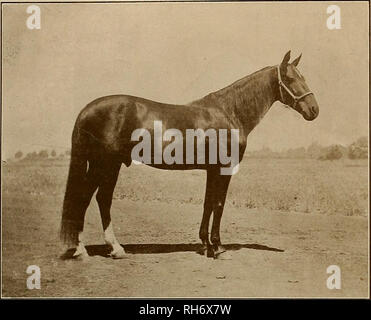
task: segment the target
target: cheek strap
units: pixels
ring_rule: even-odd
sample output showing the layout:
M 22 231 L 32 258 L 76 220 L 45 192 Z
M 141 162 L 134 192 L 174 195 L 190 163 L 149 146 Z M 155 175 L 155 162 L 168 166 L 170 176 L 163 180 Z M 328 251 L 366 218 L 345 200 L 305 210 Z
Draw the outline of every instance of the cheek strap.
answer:
M 278 74 L 278 81 L 281 99 L 282 103 L 283 103 L 287 105 L 289 104 L 284 103 L 282 87 L 293 99 L 294 103 L 292 106 L 288 105 L 291 107 L 295 109 L 296 106 L 299 101 L 305 97 L 309 95 L 314 94 L 310 91 L 309 91 L 299 96 L 296 96 L 283 82 L 281 76 L 280 70 L 280 66 L 278 64 L 277 68 Z

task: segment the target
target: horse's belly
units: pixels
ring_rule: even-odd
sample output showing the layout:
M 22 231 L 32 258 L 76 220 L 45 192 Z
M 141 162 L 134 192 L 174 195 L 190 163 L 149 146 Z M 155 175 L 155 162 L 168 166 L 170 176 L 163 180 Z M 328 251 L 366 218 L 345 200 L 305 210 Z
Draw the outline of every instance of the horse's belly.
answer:
M 205 170 L 211 167 L 213 165 L 199 164 L 168 164 L 164 163 L 160 164 L 155 164 L 151 163 L 153 164 L 146 164 L 146 165 L 157 169 L 170 170 L 197 170 L 197 169 L 201 170 Z

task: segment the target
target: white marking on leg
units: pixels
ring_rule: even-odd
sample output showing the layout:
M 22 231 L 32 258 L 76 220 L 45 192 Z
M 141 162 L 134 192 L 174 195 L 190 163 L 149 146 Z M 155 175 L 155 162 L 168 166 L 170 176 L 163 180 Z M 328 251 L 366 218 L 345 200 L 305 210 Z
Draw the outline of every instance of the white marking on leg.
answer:
M 110 245 L 112 248 L 110 255 L 115 258 L 121 258 L 125 255 L 125 251 L 124 249 L 117 240 L 114 234 L 112 223 L 112 220 L 109 225 L 104 232 L 104 237 L 106 244 Z
M 88 256 L 88 254 L 86 250 L 85 246 L 82 240 L 82 232 L 79 232 L 78 238 L 79 240 L 78 245 L 77 245 L 75 253 L 72 255 L 75 257 L 80 256 L 85 257 L 83 256 Z

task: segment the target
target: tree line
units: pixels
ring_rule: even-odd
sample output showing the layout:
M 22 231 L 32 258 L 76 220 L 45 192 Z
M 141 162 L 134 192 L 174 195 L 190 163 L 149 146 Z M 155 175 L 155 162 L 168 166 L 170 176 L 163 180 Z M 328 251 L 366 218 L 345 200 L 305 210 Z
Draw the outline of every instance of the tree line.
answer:
M 348 146 L 336 144 L 324 147 L 317 142 L 315 142 L 306 148 L 302 147 L 290 149 L 278 152 L 274 151 L 267 147 L 263 147 L 262 149 L 254 151 L 247 151 L 247 156 L 253 158 L 273 158 L 306 159 L 331 160 L 335 160 L 343 158 L 356 159 L 368 159 L 368 137 L 361 137 Z M 70 155 L 70 150 L 68 150 L 58 154 L 55 150 L 47 151 L 49 150 L 42 150 L 37 152 L 36 151 L 25 154 L 21 151 L 17 151 L 13 157 L 17 160 L 31 160 L 54 159 L 69 157 Z
M 354 142 L 347 146 L 336 144 L 328 146 L 322 146 L 316 141 L 306 148 L 302 147 L 289 149 L 280 152 L 272 151 L 270 148 L 264 147 L 260 150 L 247 152 L 247 157 L 258 158 L 274 158 L 305 159 L 330 160 L 337 160 L 342 158 L 357 159 L 368 159 L 368 137 L 361 137 Z
M 14 154 L 14 158 L 17 160 L 35 160 L 52 159 L 56 159 L 60 158 L 69 157 L 70 155 L 70 150 L 65 151 L 58 154 L 55 150 L 48 150 L 44 149 L 44 150 L 30 152 L 25 154 L 20 150 L 18 151 Z

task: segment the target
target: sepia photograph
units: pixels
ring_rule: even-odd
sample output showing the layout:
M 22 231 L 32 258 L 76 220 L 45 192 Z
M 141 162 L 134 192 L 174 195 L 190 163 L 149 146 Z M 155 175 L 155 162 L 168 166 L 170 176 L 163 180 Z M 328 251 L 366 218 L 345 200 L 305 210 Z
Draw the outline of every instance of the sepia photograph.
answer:
M 369 299 L 369 87 L 369 2 L 265 1 L 185 2 L 161 1 L 93 1 L 1 2 L 1 103 L 2 125 L 1 164 L 1 298 L 183 298 L 267 299 L 272 298 Z M 193 309 L 156 308 L 144 303 L 136 314 L 174 317 L 176 313 L 191 314 Z M 231 306 L 221 301 L 202 312 L 229 315 Z

